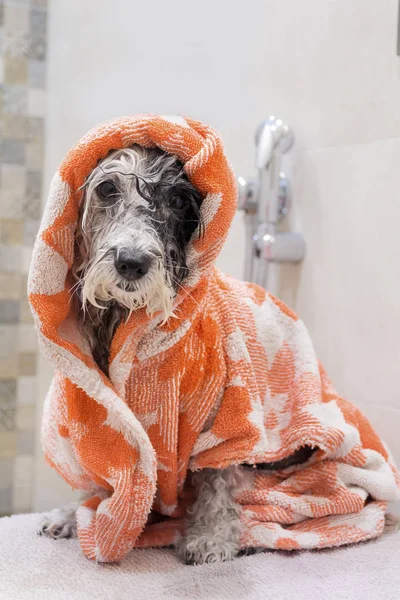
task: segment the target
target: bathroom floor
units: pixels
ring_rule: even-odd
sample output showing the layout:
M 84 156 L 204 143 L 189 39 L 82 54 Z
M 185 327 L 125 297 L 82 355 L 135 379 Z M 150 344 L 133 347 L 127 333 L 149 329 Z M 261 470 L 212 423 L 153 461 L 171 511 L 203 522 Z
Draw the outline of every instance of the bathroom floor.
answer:
M 377 540 L 357 545 L 331 550 L 295 553 L 271 552 L 241 558 L 228 563 L 190 567 L 182 564 L 172 550 L 135 550 L 119 565 L 99 565 L 83 558 L 77 540 L 51 540 L 36 536 L 35 532 L 38 515 L 27 514 L 0 519 L 0 597 L 9 600 L 39 599 L 44 600 L 126 599 L 165 600 L 233 600 L 237 599 L 256 600 L 274 599 L 307 600 L 313 599 L 336 600 L 398 600 L 400 596 L 400 531 L 387 533 Z

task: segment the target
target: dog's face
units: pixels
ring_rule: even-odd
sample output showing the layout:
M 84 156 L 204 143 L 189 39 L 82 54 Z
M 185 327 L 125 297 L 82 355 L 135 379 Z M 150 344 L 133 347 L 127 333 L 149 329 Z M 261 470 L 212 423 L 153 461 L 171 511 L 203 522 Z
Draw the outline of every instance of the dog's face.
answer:
M 99 308 L 106 308 L 110 302 L 116 302 L 132 311 L 145 305 L 149 314 L 162 310 L 166 319 L 172 312 L 173 298 L 187 273 L 186 254 L 188 243 L 193 233 L 200 224 L 200 206 L 203 198 L 190 182 L 184 172 L 181 164 L 176 158 L 158 149 L 146 149 L 135 146 L 113 152 L 98 164 L 86 181 L 77 232 L 76 258 L 73 271 L 78 282 L 83 308 L 88 302 Z

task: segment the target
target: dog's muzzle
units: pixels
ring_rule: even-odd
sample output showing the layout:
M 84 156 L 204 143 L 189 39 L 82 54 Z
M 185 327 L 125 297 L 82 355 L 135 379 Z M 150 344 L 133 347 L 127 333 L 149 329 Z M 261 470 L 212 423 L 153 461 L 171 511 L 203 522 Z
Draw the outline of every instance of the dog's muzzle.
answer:
M 129 281 L 135 281 L 142 278 L 143 276 L 147 274 L 151 266 L 152 260 L 150 256 L 144 254 L 140 255 L 136 254 L 131 251 L 122 249 L 115 258 L 115 267 L 120 276 Z

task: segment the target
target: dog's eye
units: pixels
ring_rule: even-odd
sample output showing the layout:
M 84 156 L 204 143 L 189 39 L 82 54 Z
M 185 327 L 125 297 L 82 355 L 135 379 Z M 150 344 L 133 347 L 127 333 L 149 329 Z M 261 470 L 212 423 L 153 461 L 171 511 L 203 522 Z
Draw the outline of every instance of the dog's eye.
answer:
M 170 198 L 170 206 L 175 209 L 180 210 L 181 210 L 186 207 L 186 202 L 184 197 L 180 195 L 176 194 Z
M 97 185 L 96 191 L 100 198 L 103 199 L 107 199 L 111 196 L 116 196 L 114 195 L 118 194 L 118 190 L 112 181 L 103 181 L 98 187 Z

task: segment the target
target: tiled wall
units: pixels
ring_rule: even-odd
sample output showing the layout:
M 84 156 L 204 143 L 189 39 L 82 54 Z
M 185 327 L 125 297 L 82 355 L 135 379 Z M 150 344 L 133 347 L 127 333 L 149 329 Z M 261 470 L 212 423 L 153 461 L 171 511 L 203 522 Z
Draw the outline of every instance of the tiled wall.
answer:
M 36 390 L 36 367 L 37 355 L 36 338 L 26 297 L 27 275 L 33 242 L 39 225 L 42 181 L 45 100 L 46 34 L 47 13 L 46 0 L 0 0 L 0 253 L 0 514 L 29 511 L 31 507 L 33 466 Z

